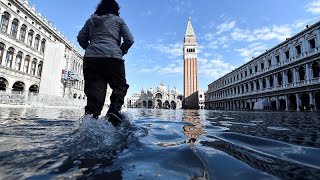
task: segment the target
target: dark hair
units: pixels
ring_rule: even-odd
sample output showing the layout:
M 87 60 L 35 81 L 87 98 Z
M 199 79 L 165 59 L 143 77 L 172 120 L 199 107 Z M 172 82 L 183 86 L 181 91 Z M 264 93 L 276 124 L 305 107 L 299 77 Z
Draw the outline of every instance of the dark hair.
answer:
M 117 2 L 115 1 L 117 0 L 101 0 L 101 1 L 98 5 L 96 10 L 94 14 L 96 14 L 100 16 L 108 14 L 113 14 L 117 16 L 119 16 L 120 13 L 119 12 L 120 7 L 119 6 Z

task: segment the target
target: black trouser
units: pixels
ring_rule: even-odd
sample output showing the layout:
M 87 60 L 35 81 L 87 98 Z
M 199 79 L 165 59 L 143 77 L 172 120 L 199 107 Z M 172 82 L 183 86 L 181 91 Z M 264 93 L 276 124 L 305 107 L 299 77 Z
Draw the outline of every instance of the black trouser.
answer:
M 84 57 L 83 69 L 85 84 L 84 91 L 87 97 L 87 104 L 85 108 L 86 114 L 100 115 L 104 105 L 107 89 L 107 85 L 108 83 L 112 90 L 112 94 L 110 98 L 111 104 L 116 103 L 123 105 L 124 103 L 124 97 L 126 96 L 127 90 L 129 86 L 126 82 L 124 60 L 117 59 L 113 58 L 92 58 Z

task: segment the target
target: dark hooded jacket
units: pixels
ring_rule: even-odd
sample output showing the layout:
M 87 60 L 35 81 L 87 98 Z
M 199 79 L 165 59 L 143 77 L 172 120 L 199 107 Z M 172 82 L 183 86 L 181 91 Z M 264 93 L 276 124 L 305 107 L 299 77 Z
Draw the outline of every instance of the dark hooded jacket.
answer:
M 80 31 L 77 37 L 78 42 L 83 49 L 85 49 L 85 53 L 84 57 L 107 58 L 112 58 L 123 59 L 123 55 L 127 53 L 129 48 L 131 47 L 134 42 L 132 35 L 129 29 L 123 19 L 118 16 L 111 14 L 100 16 L 93 14 L 87 21 L 84 26 Z M 123 42 L 121 45 L 121 38 L 123 38 Z

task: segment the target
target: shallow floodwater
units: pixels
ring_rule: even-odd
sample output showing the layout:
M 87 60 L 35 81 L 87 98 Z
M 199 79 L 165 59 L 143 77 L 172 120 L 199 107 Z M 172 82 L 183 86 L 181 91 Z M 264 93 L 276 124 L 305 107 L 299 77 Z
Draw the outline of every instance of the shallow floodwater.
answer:
M 81 119 L 83 109 L 41 109 L 7 108 L 0 107 L 0 179 L 224 179 L 320 179 L 320 114 L 315 112 L 304 113 L 292 112 L 242 112 L 163 110 L 129 109 L 125 112 L 125 121 L 120 127 L 115 128 L 103 119 L 95 120 L 87 118 Z

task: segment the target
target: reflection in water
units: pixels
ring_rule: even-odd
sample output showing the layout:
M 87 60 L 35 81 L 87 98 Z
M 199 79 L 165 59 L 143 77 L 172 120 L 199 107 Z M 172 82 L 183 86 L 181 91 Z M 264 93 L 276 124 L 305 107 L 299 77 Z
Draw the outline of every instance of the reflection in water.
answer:
M 79 118 L 83 113 L 83 109 L 36 109 L 14 108 L 1 108 L 0 113 L 0 179 L 122 179 L 279 179 L 320 179 L 320 113 L 302 113 L 254 112 L 240 112 L 161 110 L 140 109 L 128 110 L 125 123 L 119 128 L 115 128 L 103 119 L 96 120 Z

